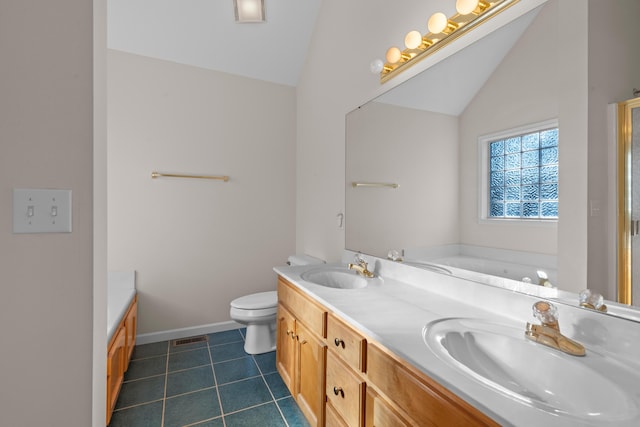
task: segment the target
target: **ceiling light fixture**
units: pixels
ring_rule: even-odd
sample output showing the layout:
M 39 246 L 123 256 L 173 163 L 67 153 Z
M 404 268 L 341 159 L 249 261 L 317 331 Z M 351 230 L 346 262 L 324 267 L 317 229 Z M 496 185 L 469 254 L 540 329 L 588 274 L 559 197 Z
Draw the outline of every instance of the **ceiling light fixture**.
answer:
M 260 23 L 265 21 L 264 0 L 234 0 L 235 18 L 236 22 L 241 23 Z
M 398 73 L 428 56 L 500 12 L 518 2 L 520 0 L 456 0 L 455 5 L 457 13 L 448 18 L 443 12 L 435 12 L 427 21 L 428 32 L 423 36 L 418 30 L 410 31 L 405 37 L 405 49 L 401 51 L 397 46 L 389 48 L 385 56 L 386 62 L 380 66 L 381 60 L 374 60 L 371 64 L 371 72 L 380 73 L 381 84 L 385 82 Z

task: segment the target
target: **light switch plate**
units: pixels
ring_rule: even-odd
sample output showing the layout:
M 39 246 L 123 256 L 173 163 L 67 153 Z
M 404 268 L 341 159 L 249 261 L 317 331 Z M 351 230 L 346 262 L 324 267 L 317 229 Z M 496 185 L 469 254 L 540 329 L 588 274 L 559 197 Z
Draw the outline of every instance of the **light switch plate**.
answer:
M 13 189 L 13 233 L 63 233 L 72 231 L 72 194 L 71 190 L 49 189 Z

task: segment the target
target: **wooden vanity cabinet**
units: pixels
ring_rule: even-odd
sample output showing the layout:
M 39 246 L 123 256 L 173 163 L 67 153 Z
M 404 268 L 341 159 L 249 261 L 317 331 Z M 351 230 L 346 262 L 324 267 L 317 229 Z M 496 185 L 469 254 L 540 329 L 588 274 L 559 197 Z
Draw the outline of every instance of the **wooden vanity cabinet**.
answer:
M 312 426 L 325 426 L 325 412 L 326 346 L 324 339 L 326 335 L 326 309 L 316 302 L 302 293 L 284 279 L 278 278 L 278 309 L 276 363 L 277 369 L 305 417 Z
M 115 333 L 111 340 L 108 350 L 107 357 L 107 418 L 106 423 L 109 424 L 111 416 L 117 400 L 123 381 L 125 369 L 126 351 L 126 331 L 120 327 Z
M 137 294 L 130 304 L 125 315 L 116 329 L 111 339 L 107 348 L 107 381 L 106 424 L 109 424 L 124 378 L 124 374 L 127 370 L 130 362 L 136 339 L 137 319 Z
M 367 403 L 373 402 L 373 408 L 367 408 L 368 421 L 366 426 L 400 425 L 443 426 L 499 426 L 494 421 L 415 368 L 376 343 L 369 343 L 367 347 L 367 392 L 369 387 L 373 388 L 371 396 L 367 395 Z M 393 424 L 387 424 L 388 420 L 393 420 Z M 399 424 L 395 424 L 397 419 L 402 420 Z
M 126 342 L 125 346 L 126 350 L 126 360 L 125 372 L 128 368 L 129 362 L 130 362 L 135 345 L 136 340 L 137 322 L 137 296 L 135 296 L 124 318 L 124 328 L 126 331 Z
M 278 278 L 278 318 L 276 363 L 278 370 L 305 416 L 313 426 L 346 427 L 462 426 L 499 426 L 494 421 L 419 370 L 359 331 L 337 315 L 332 313 L 284 279 Z

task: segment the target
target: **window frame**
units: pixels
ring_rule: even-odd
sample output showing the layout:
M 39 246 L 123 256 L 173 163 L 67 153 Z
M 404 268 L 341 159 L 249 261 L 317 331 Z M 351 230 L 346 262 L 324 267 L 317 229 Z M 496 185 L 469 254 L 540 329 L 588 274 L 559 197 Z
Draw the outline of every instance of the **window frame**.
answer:
M 557 218 L 509 218 L 493 217 L 489 216 L 489 189 L 490 185 L 489 170 L 489 144 L 494 141 L 507 138 L 554 128 L 558 128 L 558 132 L 560 135 L 559 123 L 558 119 L 554 118 L 493 133 L 479 136 L 477 146 L 478 150 L 478 214 L 479 222 L 488 224 L 505 223 L 516 223 L 522 225 L 527 225 L 556 226 L 559 219 L 559 213 Z M 560 162 L 558 162 L 558 173 L 560 176 Z

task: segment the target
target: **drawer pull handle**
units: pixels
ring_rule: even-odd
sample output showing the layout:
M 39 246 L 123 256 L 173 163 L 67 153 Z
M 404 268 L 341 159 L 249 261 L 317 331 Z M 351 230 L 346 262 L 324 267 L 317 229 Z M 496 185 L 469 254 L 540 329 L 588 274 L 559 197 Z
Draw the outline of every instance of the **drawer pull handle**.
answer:
M 345 343 L 342 339 L 336 338 L 334 340 L 335 346 L 345 348 Z
M 300 344 L 303 345 L 307 343 L 307 340 L 305 339 L 300 340 L 300 338 L 301 337 L 297 336 L 297 339 Z
M 334 385 L 333 390 L 333 391 L 336 396 L 340 395 L 343 399 L 344 397 L 344 392 L 342 388 L 340 387 L 335 387 Z

